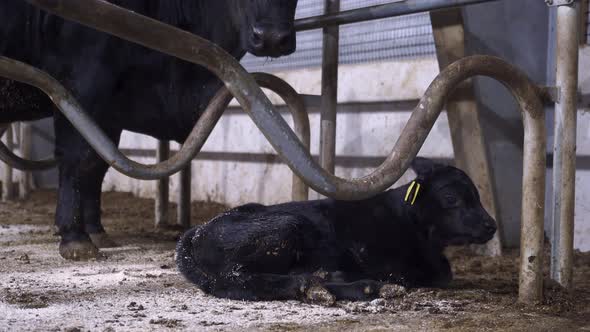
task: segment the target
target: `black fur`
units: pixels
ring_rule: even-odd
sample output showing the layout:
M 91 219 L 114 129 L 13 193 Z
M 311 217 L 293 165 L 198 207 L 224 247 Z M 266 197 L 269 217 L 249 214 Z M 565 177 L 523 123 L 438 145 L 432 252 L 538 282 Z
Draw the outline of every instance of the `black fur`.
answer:
M 123 129 L 150 135 L 160 139 L 183 142 L 212 97 L 222 84 L 215 76 L 203 68 L 77 24 L 46 13 L 20 0 L 1 0 L 0 5 L 0 55 L 10 57 L 40 68 L 56 78 L 73 94 L 88 113 L 114 142 L 118 142 Z M 100 220 L 100 198 L 101 184 L 109 166 L 96 153 L 44 95 L 29 86 L 0 78 L 0 123 L 41 118 L 55 114 L 56 155 L 59 159 L 59 192 L 56 216 L 56 224 L 62 239 L 60 250 L 63 257 L 76 259 L 96 256 L 97 251 L 90 241 L 89 235 L 105 235 Z M 295 34 L 293 27 L 296 0 L 111 0 L 115 4 L 194 33 L 215 42 L 239 60 L 248 50 L 262 56 L 276 56 L 288 54 L 294 50 Z
M 425 286 L 445 286 L 452 278 L 450 264 L 442 252 L 445 246 L 487 242 L 496 231 L 495 222 L 481 206 L 477 190 L 468 176 L 457 168 L 435 164 L 426 159 L 418 158 L 413 163 L 421 188 L 414 205 L 404 200 L 409 185 L 387 191 L 372 198 L 359 201 L 339 201 L 330 199 L 265 206 L 258 204 L 249 204 L 228 211 L 202 226 L 193 228 L 184 234 L 177 246 L 177 264 L 181 273 L 207 293 L 220 297 L 247 300 L 309 299 L 311 290 L 322 289 L 337 299 L 360 300 L 370 299 L 378 296 L 379 288 L 385 283 L 401 284 L 408 287 Z

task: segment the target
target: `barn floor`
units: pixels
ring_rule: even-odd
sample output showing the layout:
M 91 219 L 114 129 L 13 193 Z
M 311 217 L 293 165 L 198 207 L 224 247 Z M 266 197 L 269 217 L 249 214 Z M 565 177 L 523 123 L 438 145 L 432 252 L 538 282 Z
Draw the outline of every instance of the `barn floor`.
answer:
M 577 330 L 590 331 L 590 254 L 576 254 L 575 287 L 573 294 L 566 294 L 554 285 L 546 287 L 546 301 L 541 305 L 526 307 L 516 303 L 517 285 L 517 256 L 514 251 L 502 258 L 476 257 L 463 248 L 450 251 L 456 276 L 451 288 L 443 290 L 427 289 L 413 290 L 394 300 L 378 300 L 368 303 L 339 303 L 332 308 L 294 302 L 267 302 L 251 303 L 216 299 L 206 296 L 185 281 L 176 271 L 173 258 L 176 232 L 153 232 L 153 201 L 118 193 L 105 193 L 104 198 L 104 225 L 121 247 L 105 251 L 106 257 L 98 261 L 79 263 L 65 261 L 57 255 L 57 240 L 52 227 L 55 199 L 54 192 L 35 192 L 27 202 L 0 204 L 0 331 L 33 330 L 58 331 L 183 330 L 325 330 L 329 331 L 352 330 L 368 331 L 383 330 L 503 330 L 524 331 Z M 203 222 L 224 208 L 218 205 L 200 203 L 193 206 L 193 221 Z

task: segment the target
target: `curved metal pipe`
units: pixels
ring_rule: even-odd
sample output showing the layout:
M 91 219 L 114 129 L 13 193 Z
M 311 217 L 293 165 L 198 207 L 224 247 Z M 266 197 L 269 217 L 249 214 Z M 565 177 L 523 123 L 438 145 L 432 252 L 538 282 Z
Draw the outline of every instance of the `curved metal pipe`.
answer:
M 303 148 L 306 159 L 300 161 L 298 153 L 280 153 L 293 171 L 315 190 L 327 196 L 346 200 L 367 198 L 384 190 L 400 178 L 418 152 L 444 105 L 445 99 L 459 83 L 468 78 L 478 75 L 489 76 L 505 84 L 511 91 L 524 111 L 525 126 L 536 117 L 541 117 L 541 102 L 538 96 L 538 88 L 521 72 L 513 66 L 498 58 L 487 56 L 474 56 L 460 60 L 444 69 L 432 83 L 417 106 L 397 141 L 389 157 L 372 173 L 364 177 L 350 180 L 340 178 L 330 174 L 322 169 L 314 162 L 297 137 L 282 118 L 276 123 L 278 127 L 286 126 L 280 139 Z M 125 157 L 94 122 L 85 114 L 72 96 L 56 81 L 45 73 L 23 63 L 0 57 L 0 75 L 39 87 L 49 95 L 57 106 L 88 141 L 109 164 L 121 172 L 132 177 L 143 179 L 155 179 L 175 173 L 195 157 L 223 111 L 214 103 L 210 104 L 196 125 L 178 154 L 163 162 L 155 165 L 145 165 L 134 162 Z M 256 113 L 249 103 L 243 103 L 244 109 Z M 319 179 L 309 174 L 310 169 L 317 171 Z M 290 140 L 290 135 L 295 136 L 294 141 Z
M 9 166 L 16 169 L 23 171 L 41 171 L 50 169 L 56 166 L 57 162 L 55 158 L 48 158 L 43 160 L 35 161 L 21 158 L 12 152 L 4 143 L 0 141 L 0 160 L 7 164 Z M 10 124 L 0 124 L 0 137 L 2 137 Z
M 525 123 L 542 111 L 536 106 L 540 104 L 536 87 L 522 72 L 498 58 L 486 56 L 476 56 L 463 59 L 444 70 L 431 85 L 414 112 L 386 161 L 372 173 L 361 178 L 348 180 L 331 175 L 314 162 L 311 156 L 257 85 L 236 60 L 215 44 L 197 36 L 99 0 L 89 0 L 82 2 L 75 0 L 25 0 L 35 5 L 63 17 L 142 45 L 206 67 L 220 78 L 253 120 L 269 141 L 293 171 L 314 189 L 327 196 L 347 200 L 367 198 L 386 189 L 399 179 L 417 153 L 444 105 L 445 97 L 462 81 L 472 76 L 481 75 L 492 77 L 508 86 L 525 112 Z M 145 166 L 124 158 L 115 147 L 87 116 L 83 115 L 76 103 L 62 88 L 56 103 L 61 110 L 73 115 L 73 122 L 83 123 L 87 130 L 81 133 L 99 149 L 107 162 L 120 171 L 131 176 L 144 179 L 153 179 L 169 175 L 177 171 L 192 158 L 200 148 L 194 139 L 208 130 L 206 120 L 201 118 L 180 153 L 171 159 L 160 164 Z
M 133 161 L 127 158 L 119 151 L 117 147 L 84 111 L 73 96 L 58 82 L 46 73 L 26 64 L 4 57 L 0 57 L 0 75 L 8 78 L 35 86 L 45 92 L 52 100 L 56 106 L 105 161 L 119 171 L 129 176 L 140 179 L 156 179 L 174 174 L 190 162 L 199 151 L 223 112 L 225 105 L 232 99 L 232 94 L 226 90 L 222 90 L 224 98 L 214 98 L 203 115 L 198 122 L 178 154 L 167 160 L 155 165 L 144 165 Z M 219 104 L 227 99 L 226 103 Z
M 143 179 L 154 179 L 168 176 L 176 172 L 193 159 L 200 150 L 229 103 L 233 96 L 227 88 L 222 88 L 213 99 L 184 144 L 180 151 L 171 158 L 155 165 L 145 165 L 137 163 L 125 157 L 105 134 L 81 108 L 73 96 L 58 82 L 47 74 L 29 65 L 0 56 L 0 75 L 38 87 L 48 95 L 58 108 L 105 161 L 121 172 L 132 177 Z M 273 91 L 285 100 L 292 114 L 298 139 L 308 151 L 310 143 L 309 119 L 302 98 L 291 86 L 281 79 L 272 75 L 263 73 L 255 73 L 252 77 L 262 86 Z M 55 166 L 56 160 L 32 161 L 23 159 L 15 155 L 2 143 L 0 147 L 0 159 L 17 169 L 36 170 L 42 170 Z M 300 200 L 307 200 L 308 187 L 295 175 L 293 179 L 293 198 Z M 6 129 L 8 125 L 0 125 L 0 137 Z
M 336 192 L 336 188 L 324 179 L 321 167 L 312 161 L 311 155 L 275 109 L 255 81 L 234 58 L 218 46 L 198 36 L 100 0 L 24 0 L 31 4 L 59 16 L 159 51 L 207 68 L 224 82 L 226 86 L 248 113 L 278 154 L 291 157 L 285 160 L 291 168 L 301 177 L 318 185 L 324 193 Z M 115 168 L 131 176 L 143 179 L 155 179 L 172 174 L 180 170 L 179 166 L 195 156 L 191 154 L 183 154 L 159 165 L 145 166 L 121 159 L 113 147 L 100 137 L 94 143 L 106 144 L 104 159 Z M 81 116 L 77 117 L 76 122 L 84 122 L 89 134 L 99 137 L 98 129 Z M 77 104 L 61 99 L 61 107 L 68 109 Z M 193 146 L 191 152 L 199 150 Z
M 284 100 L 293 118 L 294 126 L 294 130 L 297 136 L 307 150 L 309 151 L 310 147 L 310 126 L 309 117 L 302 96 L 295 91 L 287 82 L 276 76 L 266 73 L 253 73 L 252 75 L 260 86 L 268 89 L 274 92 Z M 294 174 L 292 180 L 292 201 L 303 201 L 308 199 L 308 187 L 301 178 Z
M 257 82 L 262 87 L 271 90 L 284 100 L 293 118 L 295 132 L 305 147 L 309 150 L 310 144 L 310 127 L 309 118 L 302 96 L 295 91 L 289 84 L 280 78 L 267 73 L 253 73 L 252 75 Z M 303 201 L 308 199 L 308 186 L 295 173 L 292 178 L 292 194 L 291 196 L 293 201 Z M 225 95 L 228 89 L 221 88 L 226 92 L 219 92 Z M 223 111 L 227 106 L 226 104 L 222 108 Z M 217 103 L 221 108 L 221 104 Z M 229 101 L 228 99 L 223 99 Z

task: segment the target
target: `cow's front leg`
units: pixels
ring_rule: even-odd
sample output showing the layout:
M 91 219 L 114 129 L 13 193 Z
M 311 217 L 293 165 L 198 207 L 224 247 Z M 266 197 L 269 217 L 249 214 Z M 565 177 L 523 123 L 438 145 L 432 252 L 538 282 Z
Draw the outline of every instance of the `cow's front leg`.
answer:
M 450 264 L 447 258 L 441 254 L 430 254 L 432 255 L 422 257 L 423 260 L 414 262 L 414 266 L 403 273 L 403 279 L 400 283 L 407 287 L 429 287 L 444 288 L 450 283 L 453 277 Z M 391 283 L 397 283 L 401 280 L 393 279 L 392 278 Z
M 98 257 L 98 248 L 94 245 L 85 229 L 83 216 L 84 216 L 82 192 L 82 186 L 84 182 L 81 169 L 83 166 L 80 156 L 76 153 L 81 153 L 80 146 L 75 146 L 77 148 L 60 155 L 59 178 L 59 184 L 58 197 L 55 220 L 61 240 L 59 247 L 59 252 L 62 257 L 66 259 L 77 260 L 86 260 Z M 68 144 L 72 149 L 74 144 Z
M 55 124 L 56 128 L 56 154 L 60 157 L 59 176 L 59 190 L 56 214 L 56 223 L 61 239 L 59 250 L 61 256 L 67 259 L 76 260 L 86 260 L 98 257 L 98 247 L 110 246 L 114 244 L 108 239 L 100 222 L 101 185 L 108 166 L 76 131 L 61 117 L 57 117 Z M 108 135 L 118 141 L 120 132 L 115 136 L 111 130 Z
M 432 266 L 433 272 L 430 279 L 426 281 L 426 285 L 432 287 L 436 287 L 443 288 L 447 286 L 452 281 L 453 277 L 451 266 L 447 258 L 443 254 L 437 258 L 439 259 Z

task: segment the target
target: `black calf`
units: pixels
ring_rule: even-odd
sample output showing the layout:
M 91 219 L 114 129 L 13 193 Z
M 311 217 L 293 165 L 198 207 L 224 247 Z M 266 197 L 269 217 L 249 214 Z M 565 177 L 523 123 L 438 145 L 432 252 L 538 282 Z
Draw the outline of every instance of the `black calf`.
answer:
M 417 158 L 412 165 L 418 176 L 412 183 L 361 201 L 339 201 L 330 199 L 266 206 L 258 204 L 247 204 L 224 213 L 203 226 L 193 228 L 182 237 L 177 247 L 177 266 L 185 277 L 199 286 L 203 291 L 218 297 L 246 300 L 270 300 L 305 299 L 331 302 L 335 299 L 364 300 L 377 297 L 381 286 L 386 283 L 401 284 L 408 287 L 425 286 L 445 286 L 452 278 L 450 265 L 443 253 L 444 246 L 487 242 L 496 231 L 495 222 L 481 206 L 477 190 L 467 175 L 457 168 L 435 164 L 426 159 Z

